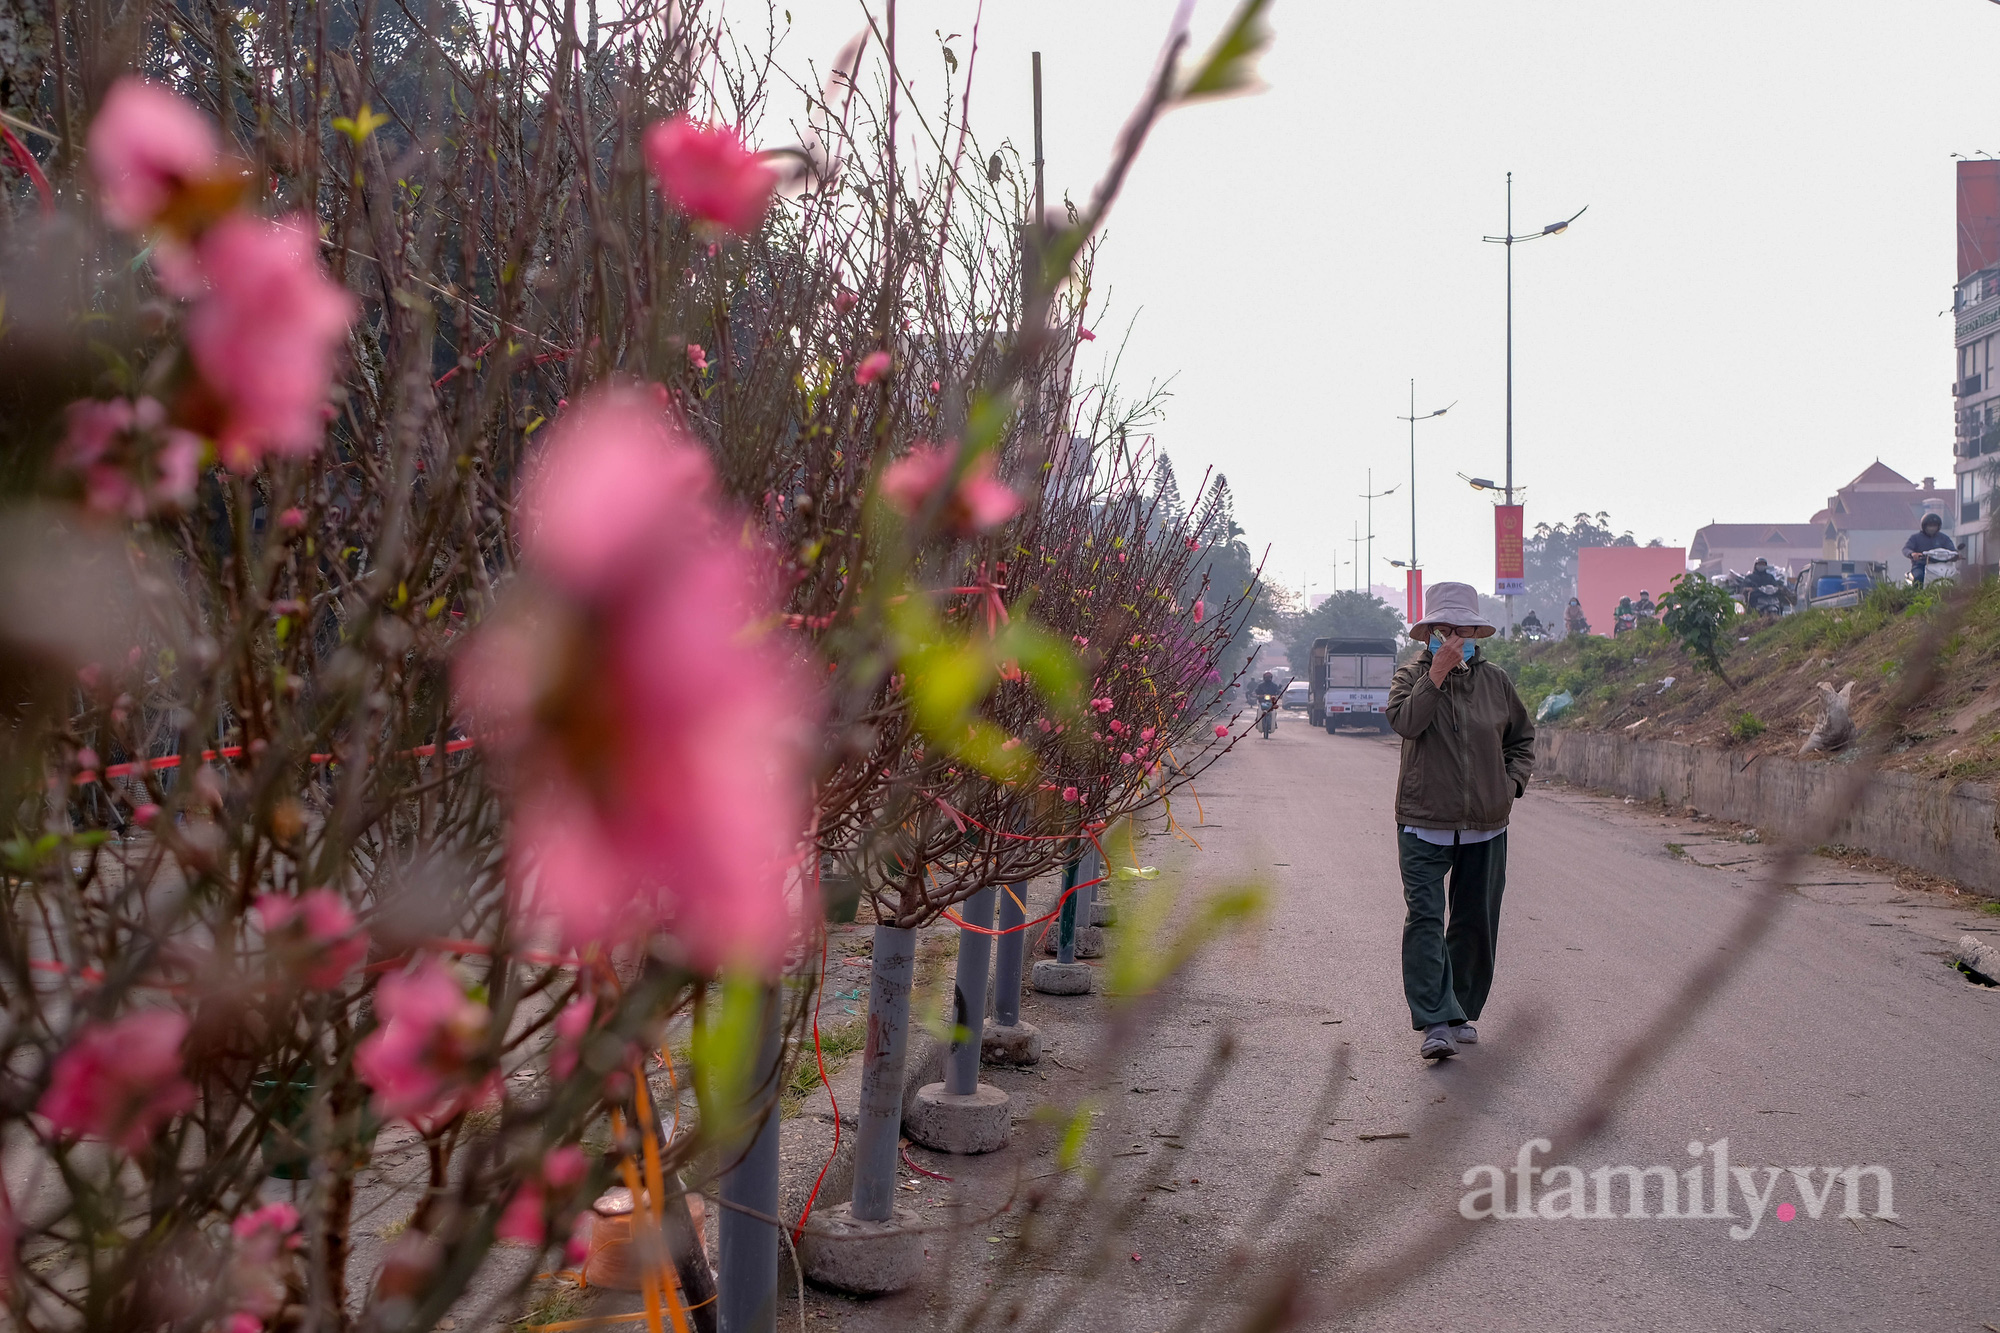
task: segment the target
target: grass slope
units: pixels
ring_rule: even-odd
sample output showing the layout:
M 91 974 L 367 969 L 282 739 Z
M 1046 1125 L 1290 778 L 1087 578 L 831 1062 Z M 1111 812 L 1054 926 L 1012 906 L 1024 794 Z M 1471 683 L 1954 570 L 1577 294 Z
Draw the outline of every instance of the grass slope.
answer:
M 1532 711 L 1556 690 L 1568 690 L 1577 702 L 1555 725 L 1611 731 L 1782 755 L 1795 754 L 1816 717 L 1819 681 L 1838 687 L 1852 679 L 1855 721 L 1865 727 L 1891 691 L 1894 680 L 1940 602 L 1940 590 L 1883 587 L 1854 609 L 1805 611 L 1768 624 L 1741 619 L 1734 630 L 1738 639 L 1723 664 L 1733 688 L 1696 663 L 1658 626 L 1613 638 L 1590 637 L 1537 644 L 1487 643 L 1488 656 L 1507 669 Z M 2000 582 L 1986 580 L 1969 615 L 1946 644 L 1941 681 L 1911 717 L 1892 747 L 1889 766 L 1950 780 L 1987 780 L 2000 773 Z

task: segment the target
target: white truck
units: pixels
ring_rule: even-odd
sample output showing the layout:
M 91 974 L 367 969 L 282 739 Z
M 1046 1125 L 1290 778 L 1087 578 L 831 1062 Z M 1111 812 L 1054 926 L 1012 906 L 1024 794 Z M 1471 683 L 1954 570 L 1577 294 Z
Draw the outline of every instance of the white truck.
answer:
M 1332 734 L 1343 724 L 1365 726 L 1383 732 L 1389 731 L 1386 709 L 1399 646 L 1395 639 L 1323 638 L 1313 642 L 1310 658 L 1310 688 L 1309 720 Z

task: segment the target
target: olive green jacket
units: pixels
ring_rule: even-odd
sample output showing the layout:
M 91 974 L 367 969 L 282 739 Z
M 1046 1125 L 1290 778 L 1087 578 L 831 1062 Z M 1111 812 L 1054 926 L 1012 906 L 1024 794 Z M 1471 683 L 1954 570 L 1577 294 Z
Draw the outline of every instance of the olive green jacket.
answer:
M 1452 671 L 1441 689 L 1428 676 L 1433 654 L 1427 649 L 1395 672 L 1386 709 L 1389 723 L 1403 739 L 1396 802 L 1397 826 L 1488 831 L 1507 826 L 1513 801 L 1523 794 L 1533 771 L 1535 732 L 1527 711 L 1506 673 L 1476 651 L 1465 669 Z

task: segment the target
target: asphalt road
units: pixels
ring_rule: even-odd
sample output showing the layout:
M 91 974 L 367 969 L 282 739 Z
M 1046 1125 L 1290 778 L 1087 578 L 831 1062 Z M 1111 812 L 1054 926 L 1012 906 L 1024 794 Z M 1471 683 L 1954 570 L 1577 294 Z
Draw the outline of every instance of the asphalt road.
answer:
M 1975 987 L 1944 963 L 1946 941 L 2000 924 L 1973 903 L 1816 858 L 1765 942 L 1651 1074 L 1625 1094 L 1607 1130 L 1563 1159 L 1586 1176 L 1605 1165 L 1697 1167 L 1713 1211 L 1713 1144 L 1722 1138 L 1768 1209 L 1752 1236 L 1742 1188 L 1731 1173 L 1730 1218 L 1508 1218 L 1453 1230 L 1470 1170 L 1484 1164 L 1511 1171 L 1523 1143 L 1556 1131 L 1642 1023 L 1669 1001 L 1687 972 L 1728 942 L 1768 847 L 1686 816 L 1538 783 L 1515 809 L 1496 984 L 1476 1047 L 1436 1066 L 1420 1062 L 1399 983 L 1401 914 L 1391 807 L 1395 739 L 1321 732 L 1293 713 L 1270 741 L 1252 737 L 1200 783 L 1201 826 L 1188 798 L 1176 803 L 1204 850 L 1148 839 L 1141 854 L 1200 893 L 1255 877 L 1273 890 L 1273 915 L 1239 939 L 1208 950 L 1146 1014 L 1142 1037 L 1117 1050 L 1107 1001 L 1033 998 L 1026 1013 L 1049 1033 L 1054 1057 L 1039 1071 L 989 1075 L 1017 1097 L 1019 1144 L 985 1160 L 917 1155 L 956 1183 L 910 1176 L 909 1195 L 942 1223 L 960 1207 L 982 1220 L 938 1236 L 939 1287 L 872 1305 L 813 1297 L 813 1315 L 854 1329 L 945 1325 L 973 1294 L 1020 1302 L 1031 1326 L 1106 1329 L 1226 1327 L 1297 1274 L 1307 1326 L 1378 1329 L 2000 1329 L 2000 991 Z M 1054 1238 L 1019 1220 L 1027 1193 L 1065 1187 L 1035 1105 L 1070 1106 L 1087 1097 L 1104 1207 Z M 1787 1167 L 1805 1168 L 1813 1192 L 1847 1166 L 1887 1168 L 1895 1218 L 1881 1218 L 1872 1176 L 1859 1178 L 1858 1219 L 1843 1218 L 1845 1181 L 1835 1181 L 1816 1221 Z M 1368 1308 L 1355 1310 L 1356 1272 L 1418 1248 L 1438 1261 Z M 1212 1099 L 1182 1125 L 1222 1032 L 1235 1044 Z M 1092 1278 L 1060 1296 L 1096 1254 Z

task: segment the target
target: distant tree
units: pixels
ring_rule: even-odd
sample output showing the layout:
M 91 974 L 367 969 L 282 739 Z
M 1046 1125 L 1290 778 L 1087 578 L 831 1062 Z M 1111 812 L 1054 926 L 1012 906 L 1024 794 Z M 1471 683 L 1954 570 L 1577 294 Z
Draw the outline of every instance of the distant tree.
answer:
M 1640 545 L 1630 531 L 1614 532 L 1609 514 L 1601 510 L 1595 514 L 1577 513 L 1569 523 L 1539 524 L 1524 544 L 1526 598 L 1516 601 L 1516 617 L 1523 617 L 1532 608 L 1543 622 L 1559 624 L 1569 598 L 1576 595 L 1578 550 L 1588 547 L 1635 547 Z M 1659 548 L 1663 542 L 1655 537 L 1644 545 Z
M 1314 639 L 1331 637 L 1400 638 L 1404 628 L 1402 618 L 1393 608 L 1374 595 L 1355 591 L 1340 591 L 1331 595 L 1311 610 L 1287 616 L 1276 635 L 1286 648 L 1294 671 L 1303 677 Z
M 1275 630 L 1277 615 L 1270 601 L 1271 587 L 1260 580 L 1259 563 L 1244 540 L 1244 531 L 1234 520 L 1232 494 L 1226 476 L 1217 473 L 1211 485 L 1220 498 L 1207 529 L 1198 536 L 1206 547 L 1199 561 L 1190 572 L 1181 593 L 1184 604 L 1204 597 L 1217 606 L 1247 590 L 1255 597 L 1250 615 L 1240 622 L 1234 638 L 1216 667 L 1225 685 L 1244 667 L 1253 649 L 1251 629 Z

